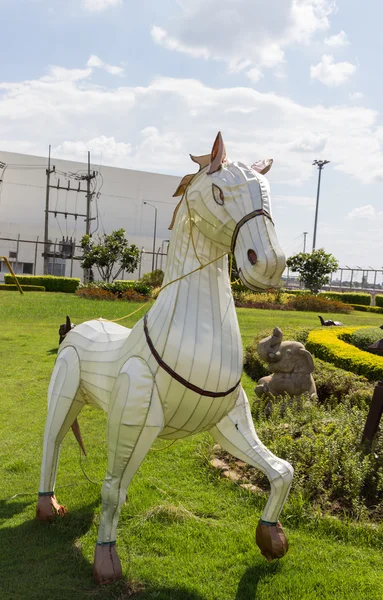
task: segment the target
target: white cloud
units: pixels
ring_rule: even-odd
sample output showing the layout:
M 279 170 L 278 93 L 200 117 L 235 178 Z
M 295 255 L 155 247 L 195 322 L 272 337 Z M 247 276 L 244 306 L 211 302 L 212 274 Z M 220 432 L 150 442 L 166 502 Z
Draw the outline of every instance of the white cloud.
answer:
M 105 63 L 98 57 L 95 55 L 91 55 L 88 60 L 87 62 L 87 66 L 90 67 L 94 67 L 99 68 L 103 67 Z
M 91 12 L 101 12 L 111 7 L 116 6 L 122 4 L 123 0 L 82 0 L 82 3 L 85 9 Z
M 258 67 L 254 67 L 247 71 L 246 73 L 247 77 L 253 82 L 255 83 L 259 81 L 263 76 L 263 75 L 261 71 Z
M 0 127 L 1 149 L 44 155 L 49 143 L 67 158 L 75 157 L 90 146 L 104 155 L 103 164 L 180 174 L 190 171 L 189 153 L 202 154 L 209 152 L 217 131 L 222 129 L 230 157 L 251 164 L 258 159 L 273 157 L 275 161 L 271 174 L 272 180 L 296 187 L 313 177 L 312 159 L 324 157 L 332 162 L 329 167 L 366 183 L 383 178 L 383 131 L 376 112 L 361 106 L 337 106 L 303 105 L 273 93 L 263 93 L 251 87 L 214 88 L 192 79 L 156 78 L 146 86 L 121 85 L 115 88 L 97 86 L 90 79 L 92 69 L 67 69 L 52 66 L 47 76 L 32 80 L 0 83 Z M 96 64 L 94 57 L 90 64 Z
M 114 137 L 107 137 L 103 135 L 86 141 L 66 141 L 53 148 L 53 155 L 73 160 L 74 158 L 83 161 L 89 149 L 96 160 L 100 159 L 108 164 L 124 163 L 131 154 L 132 150 L 131 144 L 125 143 L 117 142 Z
M 350 100 L 354 101 L 358 101 L 363 99 L 364 98 L 364 94 L 360 92 L 354 92 L 349 95 L 350 99 Z
M 347 219 L 353 220 L 354 219 L 363 219 L 374 220 L 383 218 L 383 211 L 377 212 L 374 207 L 370 204 L 353 209 L 347 216 Z
M 274 195 L 274 201 L 277 205 L 284 206 L 287 204 L 291 206 L 296 206 L 305 207 L 310 210 L 314 210 L 315 204 L 315 198 L 308 196 L 286 195 Z
M 306 134 L 298 138 L 294 141 L 289 144 L 289 148 L 294 151 L 307 153 L 308 152 L 322 152 L 326 145 L 327 141 L 327 137 L 310 133 L 306 133 Z
M 267 0 L 235 0 L 183 0 L 179 2 L 181 14 L 169 22 L 168 29 L 157 25 L 153 26 L 151 33 L 154 42 L 170 50 L 184 53 L 197 58 L 214 59 L 225 61 L 231 72 L 247 69 L 250 80 L 262 69 L 273 69 L 284 63 L 284 49 L 295 44 L 309 44 L 316 32 L 329 28 L 329 17 L 335 7 L 333 0 Z
M 345 31 L 341 30 L 338 34 L 325 38 L 324 43 L 328 46 L 335 48 L 333 47 L 340 47 L 349 45 L 350 41 L 349 43 L 348 37 Z
M 61 67 L 55 66 L 51 66 L 48 70 L 48 74 L 42 77 L 40 81 L 53 82 L 66 82 L 70 81 L 74 82 L 86 79 L 90 76 L 92 72 L 92 68 L 82 69 L 68 69 Z
M 347 62 L 335 62 L 333 55 L 323 55 L 321 60 L 316 66 L 312 65 L 310 68 L 311 79 L 317 79 L 324 84 L 330 86 L 337 86 L 345 83 L 349 80 L 356 70 L 356 66 L 354 64 Z
M 88 60 L 87 65 L 88 67 L 101 68 L 108 72 L 109 73 L 115 75 L 120 75 L 120 76 L 124 73 L 124 69 L 121 67 L 113 65 L 108 64 L 101 60 L 98 56 L 92 54 Z
M 183 44 L 175 38 L 171 38 L 165 30 L 158 26 L 153 26 L 151 30 L 151 34 L 153 41 L 159 45 L 161 45 L 169 50 L 181 52 L 189 55 L 195 58 L 202 58 L 207 59 L 211 57 L 210 53 L 207 48 L 202 47 L 198 48 L 189 47 Z

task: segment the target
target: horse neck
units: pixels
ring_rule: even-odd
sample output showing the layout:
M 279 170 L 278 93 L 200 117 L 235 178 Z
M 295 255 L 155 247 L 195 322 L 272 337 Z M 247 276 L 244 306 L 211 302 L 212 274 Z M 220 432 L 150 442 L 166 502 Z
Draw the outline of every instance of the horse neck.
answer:
M 188 302 L 198 302 L 199 311 L 207 316 L 211 314 L 216 323 L 224 320 L 230 310 L 234 311 L 234 307 L 228 273 L 228 259 L 223 250 L 218 247 L 201 233 L 193 225 L 192 232 L 196 253 L 193 247 L 186 202 L 179 209 L 169 248 L 163 285 L 169 284 L 160 294 L 149 315 L 149 323 L 161 314 L 161 319 L 168 320 L 170 325 L 174 317 L 182 318 L 182 314 L 187 318 Z M 200 261 L 204 265 L 211 264 L 191 274 L 193 270 L 201 266 Z

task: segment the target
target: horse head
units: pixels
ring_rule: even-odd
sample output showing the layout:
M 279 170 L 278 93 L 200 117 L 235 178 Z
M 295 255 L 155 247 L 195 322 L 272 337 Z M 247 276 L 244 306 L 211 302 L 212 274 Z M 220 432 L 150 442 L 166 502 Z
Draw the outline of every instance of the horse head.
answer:
M 279 245 L 271 215 L 270 187 L 265 175 L 272 165 L 272 160 L 259 161 L 250 167 L 240 162 L 230 161 L 226 156 L 225 146 L 221 134 L 218 133 L 210 154 L 191 158 L 200 168 L 198 173 L 184 176 L 174 195 L 182 198 L 175 211 L 170 229 L 174 226 L 178 210 L 182 202 L 186 202 L 191 223 L 208 239 L 224 251 L 234 253 L 240 278 L 247 287 L 254 290 L 264 290 L 278 285 L 285 266 L 285 257 Z

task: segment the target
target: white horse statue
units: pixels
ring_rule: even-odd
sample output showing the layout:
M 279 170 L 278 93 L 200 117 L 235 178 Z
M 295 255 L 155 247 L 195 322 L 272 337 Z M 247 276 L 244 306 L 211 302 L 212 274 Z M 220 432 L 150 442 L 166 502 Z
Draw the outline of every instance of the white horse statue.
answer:
M 116 548 L 116 528 L 129 484 L 156 439 L 174 440 L 207 430 L 224 449 L 266 474 L 271 484 L 270 496 L 257 528 L 256 541 L 267 560 L 283 556 L 287 551 L 287 541 L 278 519 L 291 487 L 293 470 L 289 463 L 273 455 L 259 440 L 254 429 L 247 397 L 240 383 L 243 365 L 241 338 L 228 273 L 228 254 L 234 253 L 240 278 L 252 290 L 262 290 L 277 286 L 285 265 L 285 259 L 278 243 L 271 215 L 269 185 L 263 174 L 269 170 L 272 161 L 260 161 L 251 167 L 227 160 L 222 136 L 219 132 L 210 155 L 191 158 L 201 166 L 197 174 L 184 176 L 174 196 L 183 196 L 174 213 L 171 238 L 163 288 L 151 309 L 131 330 L 104 319 L 88 321 L 70 330 L 60 346 L 48 393 L 48 414 L 46 423 L 37 516 L 41 520 L 51 520 L 56 512 L 62 516 L 66 510 L 55 500 L 54 489 L 60 445 L 65 435 L 86 403 L 107 411 L 108 468 L 102 488 L 102 509 L 94 562 L 94 578 L 102 584 L 123 576 Z

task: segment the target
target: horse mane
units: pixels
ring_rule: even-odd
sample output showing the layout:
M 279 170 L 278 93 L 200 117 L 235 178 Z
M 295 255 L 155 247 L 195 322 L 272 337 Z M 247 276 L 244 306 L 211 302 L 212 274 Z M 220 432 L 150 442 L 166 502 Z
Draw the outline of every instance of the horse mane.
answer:
M 172 197 L 182 196 L 181 200 L 177 204 L 174 211 L 171 223 L 168 229 L 172 230 L 175 222 L 176 216 L 182 202 L 183 196 L 188 186 L 196 174 L 188 174 L 183 177 L 175 192 Z M 205 154 L 207 155 L 196 156 L 190 155 L 191 160 L 199 165 L 199 169 L 198 174 L 205 167 L 209 166 L 211 159 L 211 154 Z

